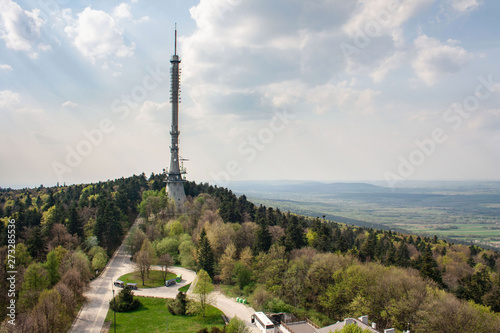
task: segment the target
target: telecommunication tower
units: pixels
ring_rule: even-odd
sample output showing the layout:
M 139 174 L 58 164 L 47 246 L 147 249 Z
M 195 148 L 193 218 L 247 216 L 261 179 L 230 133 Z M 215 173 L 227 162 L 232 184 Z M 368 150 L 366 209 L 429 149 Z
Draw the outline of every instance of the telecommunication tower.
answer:
M 186 200 L 184 189 L 184 182 L 185 180 L 183 176 L 186 172 L 184 168 L 179 166 L 179 138 L 180 132 L 178 126 L 178 115 L 180 99 L 180 72 L 179 65 L 181 61 L 177 53 L 177 29 L 175 28 L 174 54 L 171 59 L 171 94 L 170 101 L 172 105 L 172 122 L 170 134 L 171 134 L 171 143 L 170 150 L 171 154 L 170 167 L 166 173 L 166 191 L 168 195 L 175 203 L 178 210 L 181 211 Z

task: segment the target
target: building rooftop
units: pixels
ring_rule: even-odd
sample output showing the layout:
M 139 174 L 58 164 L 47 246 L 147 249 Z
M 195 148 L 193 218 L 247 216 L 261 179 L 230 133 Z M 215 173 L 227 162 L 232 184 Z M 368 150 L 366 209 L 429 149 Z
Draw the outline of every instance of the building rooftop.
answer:
M 302 322 L 297 322 L 285 324 L 289 329 L 295 333 L 316 333 L 317 329 L 306 321 L 300 321 Z
M 346 318 L 344 321 L 338 322 L 332 325 L 321 328 L 316 331 L 318 333 L 324 333 L 335 332 L 336 330 L 340 330 L 345 326 L 351 324 L 355 324 L 362 329 L 369 329 L 371 332 L 378 333 L 380 332 L 373 328 L 368 324 L 368 316 L 363 316 L 358 319 L 352 318 Z

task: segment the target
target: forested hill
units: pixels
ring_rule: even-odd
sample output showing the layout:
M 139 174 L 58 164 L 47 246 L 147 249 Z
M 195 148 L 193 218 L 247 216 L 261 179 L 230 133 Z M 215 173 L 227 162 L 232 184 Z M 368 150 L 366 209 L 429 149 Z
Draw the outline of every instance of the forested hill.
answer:
M 120 244 L 124 235 L 139 213 L 144 221 L 140 228 L 133 230 L 128 244 L 132 254 L 147 246 L 154 257 L 170 254 L 176 263 L 188 267 L 205 269 L 214 280 L 227 286 L 228 290 L 250 298 L 256 308 L 274 312 L 289 311 L 302 318 L 308 317 L 322 324 L 352 316 L 368 315 L 382 327 L 415 328 L 415 332 L 434 332 L 428 328 L 434 320 L 437 326 L 443 321 L 430 310 L 435 307 L 456 313 L 447 320 L 461 323 L 456 316 L 467 314 L 467 327 L 480 332 L 471 323 L 500 325 L 499 316 L 489 311 L 500 312 L 500 258 L 499 253 L 477 247 L 453 244 L 443 240 L 344 224 L 319 218 L 310 218 L 251 203 L 244 195 L 238 197 L 228 189 L 186 181 L 185 190 L 188 198 L 183 215 L 173 215 L 173 204 L 165 195 L 163 174 L 152 174 L 149 178 L 143 175 L 92 184 L 18 190 L 4 189 L 0 191 L 1 242 L 0 261 L 7 263 L 7 223 L 16 220 L 16 264 L 20 322 L 30 331 L 40 324 L 47 304 L 58 304 L 61 314 L 56 331 L 65 331 L 82 299 L 83 285 L 104 267 L 108 258 Z M 8 299 L 6 295 L 0 295 L 0 316 L 5 319 Z M 6 270 L 1 270 L 0 288 L 7 291 Z M 36 284 L 37 276 L 44 277 L 45 284 Z

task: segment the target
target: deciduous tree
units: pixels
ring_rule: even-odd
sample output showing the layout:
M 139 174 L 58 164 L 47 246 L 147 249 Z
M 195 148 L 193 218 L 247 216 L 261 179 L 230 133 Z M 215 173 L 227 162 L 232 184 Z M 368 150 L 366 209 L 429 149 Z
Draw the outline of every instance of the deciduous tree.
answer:
M 159 257 L 157 263 L 161 266 L 162 272 L 162 277 L 164 281 L 165 284 L 166 280 L 168 272 L 168 267 L 172 265 L 173 265 L 173 260 L 169 253 L 165 253 Z
M 212 280 L 209 275 L 204 269 L 200 269 L 194 282 L 194 287 L 193 291 L 195 298 L 199 301 L 201 308 L 202 315 L 204 318 L 205 314 L 206 305 L 211 303 L 212 300 L 209 294 L 213 291 L 214 287 L 213 288 Z
M 230 284 L 232 281 L 233 271 L 236 261 L 236 248 L 232 242 L 226 248 L 224 253 L 219 261 L 220 274 L 220 278 L 223 283 Z

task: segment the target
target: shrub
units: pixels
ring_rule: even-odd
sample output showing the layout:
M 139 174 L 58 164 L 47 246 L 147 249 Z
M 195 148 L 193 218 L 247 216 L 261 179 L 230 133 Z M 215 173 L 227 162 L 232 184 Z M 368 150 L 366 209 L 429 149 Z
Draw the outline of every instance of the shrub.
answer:
M 122 289 L 118 295 L 111 299 L 109 303 L 112 310 L 118 312 L 128 312 L 138 309 L 141 304 L 138 299 L 134 299 L 133 294 L 130 287 L 126 286 L 126 287 Z
M 172 304 L 167 305 L 168 307 L 169 312 L 173 315 L 185 315 L 188 301 L 186 298 L 186 294 L 180 291 L 177 295 L 175 300 L 170 303 Z

